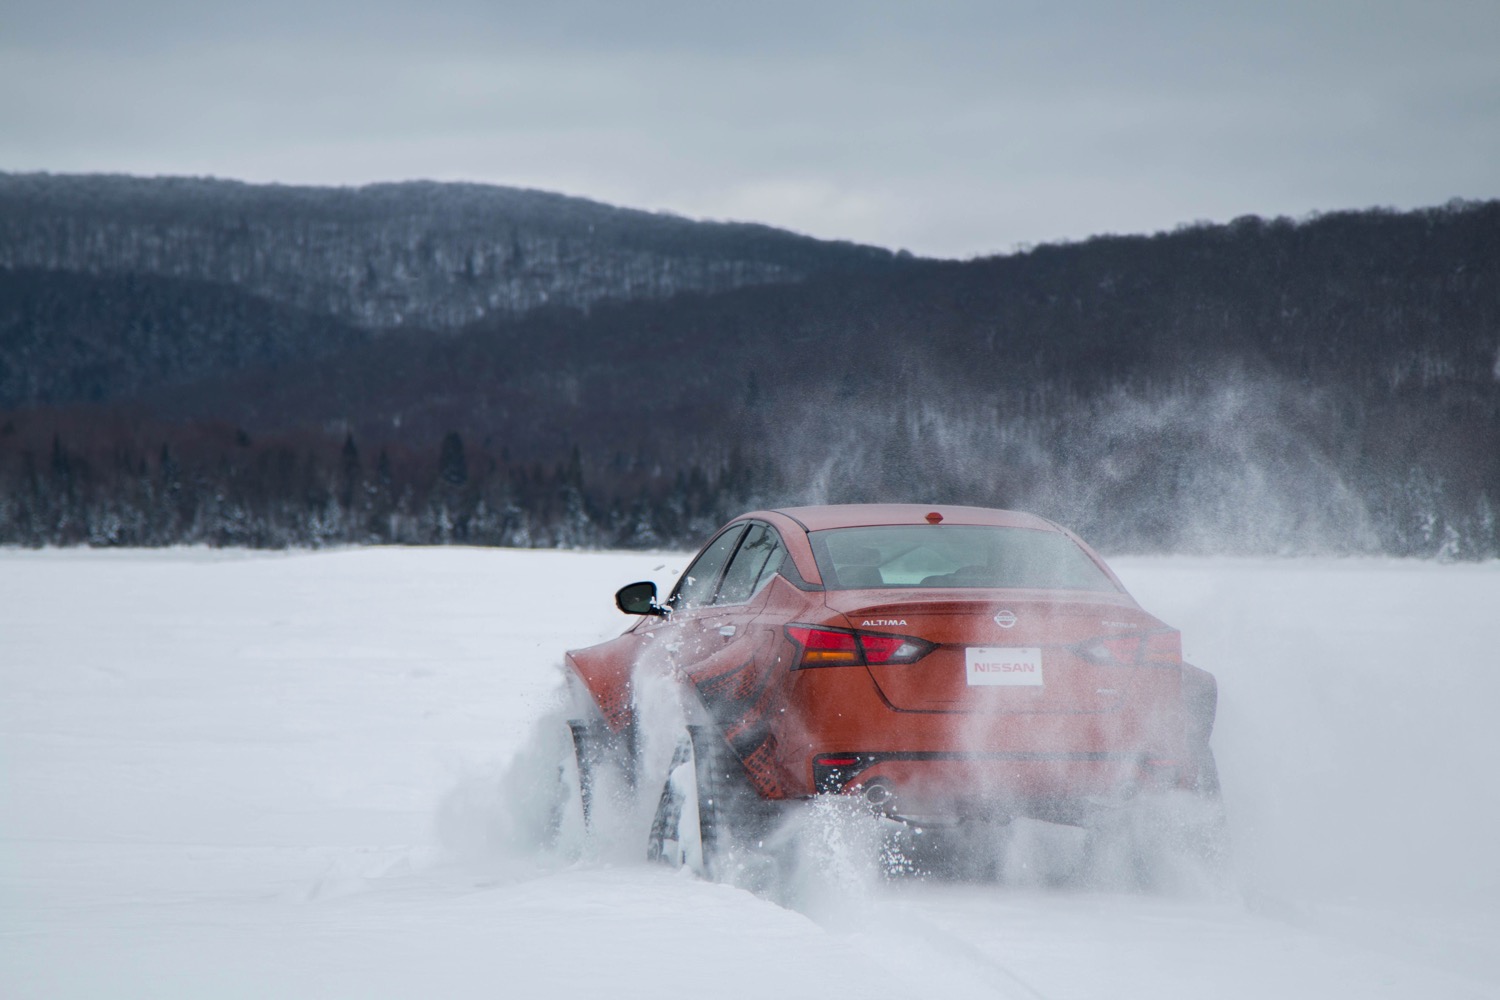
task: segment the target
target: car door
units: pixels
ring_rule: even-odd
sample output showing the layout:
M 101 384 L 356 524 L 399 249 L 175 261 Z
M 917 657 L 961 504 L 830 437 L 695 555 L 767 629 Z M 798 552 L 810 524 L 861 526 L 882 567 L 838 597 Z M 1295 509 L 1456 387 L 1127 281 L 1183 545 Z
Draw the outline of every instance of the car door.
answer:
M 714 604 L 720 581 L 747 528 L 746 522 L 738 522 L 725 528 L 708 543 L 683 573 L 666 603 L 671 612 L 665 617 L 642 624 L 637 630 L 645 641 L 641 651 L 641 667 L 653 671 L 680 672 L 712 653 L 721 644 L 713 641 L 711 620 L 719 613 Z
M 711 599 L 696 620 L 698 624 L 700 659 L 706 659 L 726 650 L 737 649 L 745 656 L 759 637 L 753 626 L 761 602 L 760 586 L 767 562 L 780 546 L 779 538 L 771 527 L 761 522 L 749 522 L 747 530 L 740 539 Z
M 696 619 L 700 656 L 683 669 L 703 705 L 737 752 L 748 751 L 759 739 L 763 695 L 774 652 L 777 630 L 761 616 L 768 594 L 767 585 L 786 557 L 786 549 L 775 529 L 761 522 L 751 522 L 723 575 L 711 604 Z
M 723 529 L 703 549 L 683 573 L 666 604 L 673 612 L 663 617 L 646 617 L 613 640 L 583 649 L 571 650 L 566 654 L 573 674 L 583 684 L 610 728 L 617 731 L 628 725 L 634 713 L 634 685 L 637 675 L 671 676 L 681 674 L 685 665 L 695 663 L 714 649 L 699 641 L 707 638 L 704 617 L 717 613 L 712 604 L 722 574 L 748 525 L 739 521 Z

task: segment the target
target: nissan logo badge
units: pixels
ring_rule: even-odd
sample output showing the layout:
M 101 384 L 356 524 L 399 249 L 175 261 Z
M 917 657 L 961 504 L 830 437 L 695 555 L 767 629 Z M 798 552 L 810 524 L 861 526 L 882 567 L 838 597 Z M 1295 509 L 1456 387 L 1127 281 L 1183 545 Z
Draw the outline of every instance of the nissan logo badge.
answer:
M 1017 621 L 1017 617 L 1011 610 L 1003 610 L 994 616 L 995 623 L 1002 628 L 1008 629 L 1013 627 Z

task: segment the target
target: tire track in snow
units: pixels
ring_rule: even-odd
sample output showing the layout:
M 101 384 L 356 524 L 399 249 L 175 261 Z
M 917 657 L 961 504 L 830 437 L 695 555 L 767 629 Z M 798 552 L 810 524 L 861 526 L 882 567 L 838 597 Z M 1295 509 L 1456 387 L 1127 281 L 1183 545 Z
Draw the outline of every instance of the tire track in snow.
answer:
M 875 962 L 906 983 L 911 995 L 943 996 L 949 1000 L 970 996 L 1014 1000 L 1048 1000 L 1047 996 L 986 950 L 945 928 L 907 903 L 893 901 L 877 903 L 863 912 L 866 925 L 857 931 L 860 949 Z

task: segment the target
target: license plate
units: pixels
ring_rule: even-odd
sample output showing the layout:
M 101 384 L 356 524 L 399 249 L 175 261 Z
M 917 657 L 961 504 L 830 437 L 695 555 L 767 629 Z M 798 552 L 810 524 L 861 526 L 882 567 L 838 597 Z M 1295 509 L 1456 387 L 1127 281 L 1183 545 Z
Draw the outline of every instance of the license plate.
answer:
M 1033 647 L 970 647 L 965 650 L 968 686 L 1043 686 L 1041 649 Z

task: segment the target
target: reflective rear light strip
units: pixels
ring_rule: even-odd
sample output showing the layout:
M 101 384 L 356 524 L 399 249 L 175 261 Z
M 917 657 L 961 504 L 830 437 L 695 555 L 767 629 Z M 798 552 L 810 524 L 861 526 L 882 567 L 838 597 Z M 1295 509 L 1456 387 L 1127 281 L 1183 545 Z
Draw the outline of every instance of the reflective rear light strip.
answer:
M 936 648 L 937 644 L 915 637 L 791 623 L 784 628 L 788 638 L 798 646 L 799 654 L 793 669 L 812 667 L 902 664 L 914 663 Z

